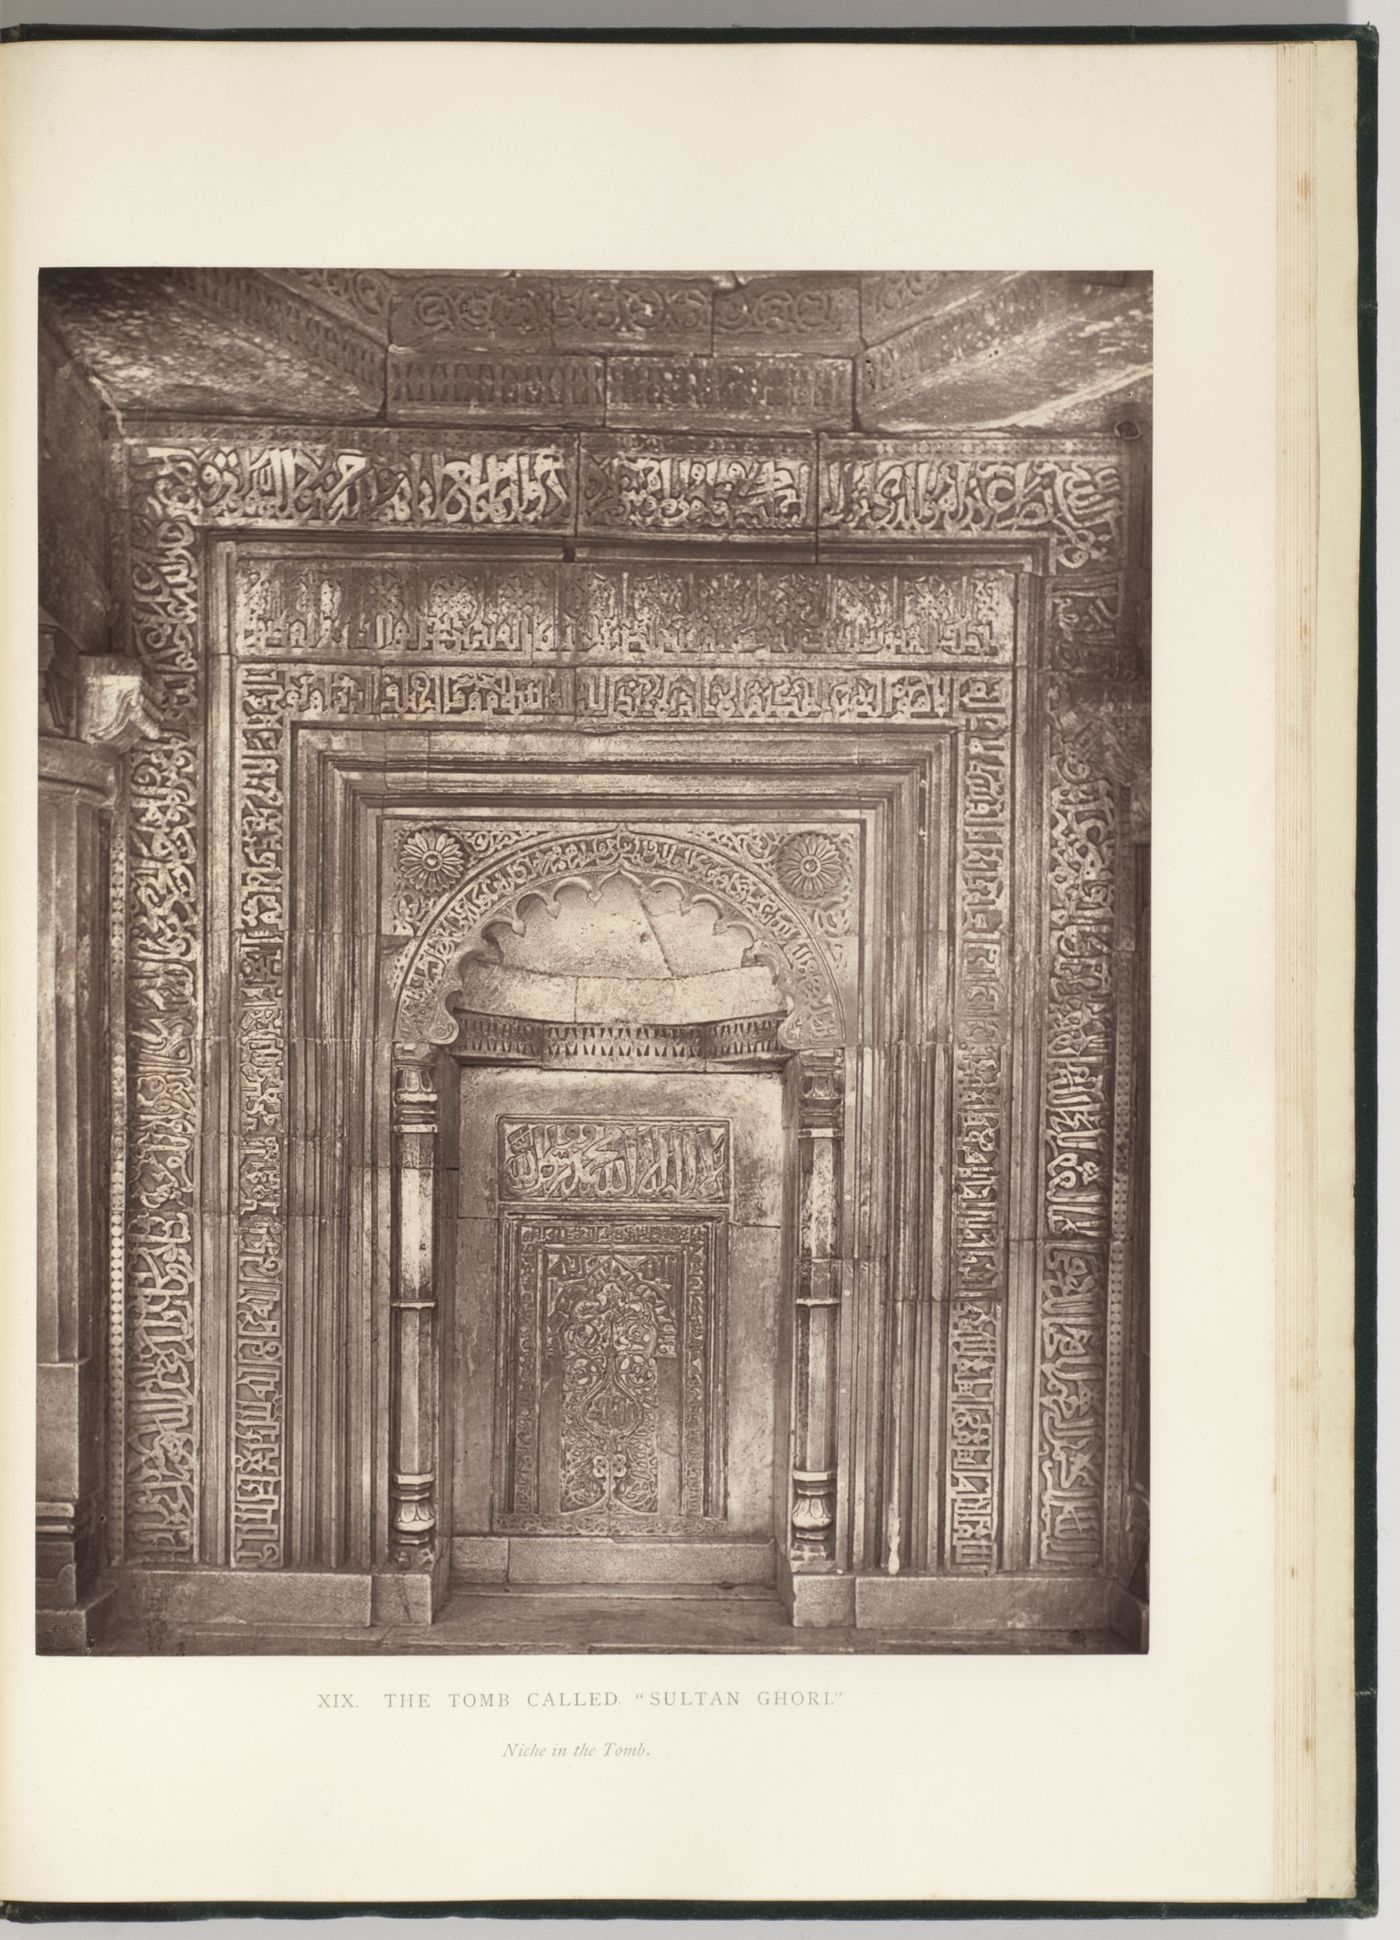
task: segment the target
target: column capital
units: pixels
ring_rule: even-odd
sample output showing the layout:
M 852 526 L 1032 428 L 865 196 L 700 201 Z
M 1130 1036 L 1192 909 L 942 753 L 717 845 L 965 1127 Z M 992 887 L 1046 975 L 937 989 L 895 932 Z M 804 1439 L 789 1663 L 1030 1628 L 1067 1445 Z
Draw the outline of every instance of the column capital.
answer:
M 49 614 L 41 612 L 39 630 L 39 730 L 42 735 L 84 742 L 120 755 L 140 741 L 158 738 L 160 726 L 145 672 L 138 662 L 124 656 L 82 654 Z
M 401 1132 L 435 1132 L 437 1128 L 437 1111 L 438 1097 L 433 1070 L 428 1062 L 414 1060 L 395 1063 L 392 1096 L 394 1127 Z
M 144 672 L 136 662 L 117 656 L 84 656 L 79 663 L 77 734 L 84 741 L 107 746 L 123 754 L 139 741 L 158 739 L 160 727 Z
M 804 1132 L 840 1129 L 842 1122 L 845 1071 L 843 1051 L 803 1051 L 797 1058 L 798 1081 L 799 1127 Z

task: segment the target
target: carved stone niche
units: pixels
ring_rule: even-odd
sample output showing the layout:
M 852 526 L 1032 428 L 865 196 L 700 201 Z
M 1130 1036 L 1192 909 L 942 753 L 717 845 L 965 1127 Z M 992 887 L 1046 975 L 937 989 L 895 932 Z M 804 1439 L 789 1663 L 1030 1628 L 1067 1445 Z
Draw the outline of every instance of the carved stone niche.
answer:
M 840 1315 L 845 1052 L 839 1043 L 844 1008 L 801 907 L 830 907 L 848 887 L 845 855 L 836 836 L 779 830 L 748 841 L 756 855 L 766 840 L 771 872 L 737 861 L 743 827 L 729 831 L 730 855 L 674 826 L 664 833 L 617 825 L 562 830 L 496 864 L 506 895 L 489 886 L 491 867 L 467 873 L 464 841 L 447 826 L 410 828 L 398 845 L 398 899 L 428 872 L 435 890 L 460 882 L 456 917 L 439 901 L 401 974 L 393 1095 L 394 1223 L 390 1392 L 392 1562 L 417 1575 L 441 1572 L 447 1511 L 441 1435 L 434 1428 L 432 1398 L 441 1394 L 443 1339 L 437 1291 L 447 1280 L 436 1250 L 448 1131 L 443 1095 L 454 1063 L 577 1073 L 672 1072 L 683 1125 L 690 1073 L 779 1071 L 788 1065 L 793 1100 L 791 1312 L 780 1324 L 790 1363 L 774 1367 L 769 1419 L 784 1422 L 781 1448 L 772 1432 L 779 1567 L 795 1622 L 851 1620 L 847 1604 L 812 1614 L 796 1579 L 834 1571 L 837 1487 L 837 1361 Z M 555 1246 L 577 1231 L 577 1257 L 601 1272 L 596 1299 L 625 1297 L 628 1222 L 646 1268 L 660 1278 L 647 1298 L 664 1302 L 662 1229 L 640 1203 L 609 1220 L 605 1204 L 553 1210 Z M 672 1533 L 695 1535 L 724 1526 L 714 1478 L 725 1465 L 713 1425 L 697 1443 L 699 1415 L 722 1425 L 725 1404 L 692 1393 L 688 1373 L 681 1432 L 712 1479 L 698 1496 L 692 1460 L 677 1502 L 691 1505 Z M 589 1493 L 570 1484 L 544 1521 L 530 1492 L 504 1497 L 507 1539 L 576 1527 L 591 1535 L 602 1509 L 570 1526 L 566 1510 Z M 541 1403 L 522 1373 L 499 1407 L 535 1423 Z M 501 1291 L 496 1324 L 542 1325 L 523 1295 Z M 724 1295 L 724 1270 L 712 1262 L 700 1274 L 710 1294 L 684 1293 L 680 1312 Z M 502 1246 L 538 1246 L 519 1212 L 502 1229 Z M 618 1130 L 620 1152 L 655 1135 L 641 1122 Z M 649 1530 L 641 1489 L 616 1512 Z M 699 1236 L 721 1215 L 708 1204 L 691 1207 Z M 677 1340 L 710 1339 L 709 1323 L 690 1319 Z M 763 1279 L 769 1301 L 780 1271 L 776 1254 Z M 492 1463 L 509 1471 L 514 1456 L 498 1448 Z M 541 1458 L 532 1442 L 529 1475 Z

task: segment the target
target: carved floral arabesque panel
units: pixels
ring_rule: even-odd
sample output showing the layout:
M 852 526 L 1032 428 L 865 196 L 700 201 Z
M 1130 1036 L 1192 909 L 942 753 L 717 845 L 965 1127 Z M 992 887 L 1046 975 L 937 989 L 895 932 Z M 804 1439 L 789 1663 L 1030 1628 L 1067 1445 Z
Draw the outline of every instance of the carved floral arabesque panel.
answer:
M 365 597 L 354 636 L 289 580 L 279 613 L 307 630 L 275 642 L 253 581 L 241 582 L 234 726 L 232 931 L 235 1190 L 230 1506 L 232 1560 L 272 1566 L 282 1560 L 287 1103 L 287 736 L 292 722 L 453 724 L 534 720 L 742 725 L 920 723 L 957 733 L 963 752 L 958 828 L 947 1561 L 952 1568 L 995 1566 L 997 1421 L 1005 1253 L 1010 841 L 1010 682 L 999 666 L 1006 649 L 1006 599 L 993 576 L 908 569 L 829 573 L 804 594 L 791 573 L 761 584 L 716 568 L 597 573 L 585 597 L 582 568 L 553 609 L 554 636 L 572 658 L 549 663 L 548 601 L 523 616 L 504 577 L 464 619 L 456 563 L 448 620 L 428 619 L 433 575 L 422 567 L 401 660 L 379 645 L 385 607 Z M 131 620 L 134 643 L 151 673 L 165 728 L 133 770 L 130 1017 L 132 1143 L 130 1333 L 127 1434 L 131 1552 L 180 1560 L 196 1554 L 195 1396 L 200 1292 L 198 1268 L 204 683 L 199 572 L 200 529 L 345 530 L 380 539 L 397 531 L 568 531 L 573 513 L 574 443 L 480 437 L 425 451 L 398 434 L 360 433 L 342 442 L 231 438 L 202 447 L 136 447 L 130 459 Z M 1121 626 L 1122 474 L 1109 454 L 989 463 L 956 454 L 937 461 L 839 450 L 821 475 L 821 517 L 852 537 L 1029 537 L 1052 546 L 1051 614 L 1088 602 L 1101 629 Z M 697 520 L 687 508 L 714 492 L 716 508 L 738 502 L 718 459 L 684 454 L 680 514 L 658 513 L 655 530 L 729 530 L 718 510 Z M 730 665 L 681 664 L 680 610 L 692 598 L 737 619 Z M 646 530 L 649 485 L 610 498 L 638 449 L 616 438 L 590 449 L 595 504 L 625 505 L 626 530 Z M 851 651 L 864 632 L 852 612 L 867 597 L 879 615 L 877 653 Z M 793 665 L 761 666 L 761 639 L 779 638 Z M 314 661 L 322 638 L 344 639 L 345 659 Z M 782 521 L 788 485 L 778 481 L 778 503 L 750 529 Z M 762 463 L 743 472 L 744 493 L 767 490 Z M 696 662 L 714 650 L 702 632 Z
M 667 1537 L 719 1533 L 723 1528 L 724 1318 L 721 1229 L 728 1208 L 731 1129 L 727 1121 L 641 1120 L 503 1120 L 497 1126 L 498 1247 L 500 1300 L 497 1377 L 498 1458 L 492 1527 L 514 1533 Z

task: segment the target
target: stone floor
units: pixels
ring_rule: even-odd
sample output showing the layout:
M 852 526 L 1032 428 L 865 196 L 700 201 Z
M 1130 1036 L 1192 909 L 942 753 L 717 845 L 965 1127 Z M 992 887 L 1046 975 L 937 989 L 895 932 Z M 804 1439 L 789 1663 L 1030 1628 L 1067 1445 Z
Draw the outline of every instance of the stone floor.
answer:
M 393 1625 L 347 1628 L 204 1624 L 176 1627 L 158 1620 L 118 1620 L 97 1648 L 100 1655 L 585 1654 L 629 1653 L 644 1654 L 1124 1654 L 1128 1646 L 1111 1632 L 1068 1631 L 942 1634 L 934 1640 L 917 1631 L 793 1628 L 772 1591 L 761 1588 L 716 1589 L 712 1586 L 630 1586 L 623 1592 L 563 1588 L 547 1590 L 456 1585 L 432 1627 Z

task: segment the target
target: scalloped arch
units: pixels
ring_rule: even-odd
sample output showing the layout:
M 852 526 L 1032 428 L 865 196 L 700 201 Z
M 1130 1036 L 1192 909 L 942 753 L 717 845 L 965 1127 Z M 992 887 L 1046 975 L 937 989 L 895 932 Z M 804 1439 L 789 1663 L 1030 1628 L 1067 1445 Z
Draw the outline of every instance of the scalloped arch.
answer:
M 574 883 L 591 890 L 620 873 L 646 890 L 675 887 L 686 910 L 702 904 L 715 910 L 717 923 L 749 935 L 748 955 L 769 967 L 790 1008 L 779 1039 L 792 1049 L 843 1041 L 842 1002 L 820 944 L 793 903 L 774 883 L 741 861 L 682 834 L 611 824 L 522 842 L 476 870 L 438 909 L 408 955 L 398 983 L 394 1034 L 395 1042 L 445 1046 L 457 1035 L 450 1001 L 460 992 L 463 962 L 495 924 L 521 928 L 520 907 L 533 896 L 554 907 L 560 890 Z

